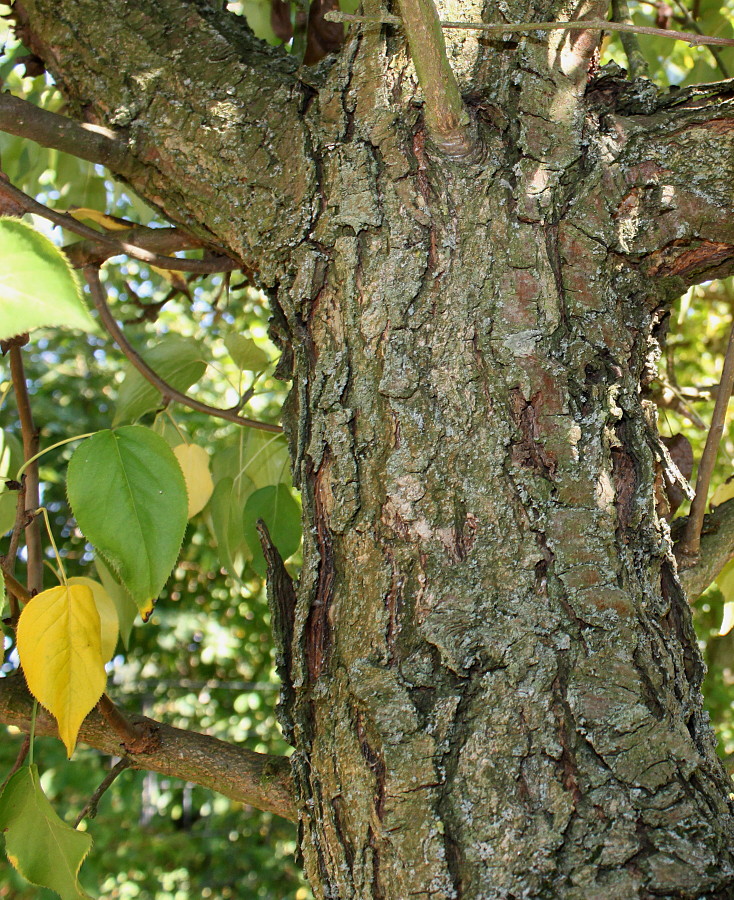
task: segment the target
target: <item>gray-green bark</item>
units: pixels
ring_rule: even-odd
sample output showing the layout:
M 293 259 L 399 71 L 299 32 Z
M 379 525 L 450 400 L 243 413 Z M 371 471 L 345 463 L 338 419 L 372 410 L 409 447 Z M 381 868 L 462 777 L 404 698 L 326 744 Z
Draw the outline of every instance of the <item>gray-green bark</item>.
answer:
M 414 77 L 399 33 L 370 28 L 351 41 L 332 65 L 301 73 L 201 3 L 172 0 L 123 2 L 24 0 L 19 14 L 29 22 L 28 42 L 47 60 L 79 113 L 122 131 L 147 174 L 132 183 L 171 215 L 241 255 L 272 293 L 277 333 L 292 363 L 293 388 L 285 417 L 304 503 L 305 558 L 292 622 L 280 622 L 279 633 L 293 636 L 280 653 L 287 684 L 282 721 L 295 747 L 293 765 L 305 868 L 317 897 L 363 900 L 553 898 L 727 898 L 734 892 L 734 834 L 728 779 L 717 760 L 699 692 L 702 667 L 664 523 L 657 516 L 654 488 L 658 460 L 654 409 L 644 396 L 667 303 L 688 284 L 731 271 L 734 261 L 734 106 L 725 88 L 658 99 L 645 83 L 588 82 L 597 34 L 533 34 L 507 45 L 460 34 L 447 37 L 451 59 L 486 152 L 480 164 L 459 166 L 440 159 L 426 138 Z M 508 3 L 507 20 L 569 16 L 572 6 Z M 480 17 L 482 3 L 470 0 L 461 14 Z

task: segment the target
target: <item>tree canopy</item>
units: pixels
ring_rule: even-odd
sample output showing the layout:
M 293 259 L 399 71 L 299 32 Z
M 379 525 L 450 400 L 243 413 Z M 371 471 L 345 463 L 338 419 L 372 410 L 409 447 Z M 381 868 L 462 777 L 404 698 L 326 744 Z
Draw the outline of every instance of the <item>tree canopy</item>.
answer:
M 194 766 L 189 775 L 155 761 L 150 770 L 116 769 L 93 735 L 97 715 L 109 726 L 120 715 L 127 740 L 151 738 L 139 716 L 204 733 L 276 760 L 288 751 L 276 719 L 278 668 L 265 582 L 278 576 L 277 556 L 295 579 L 301 566 L 300 495 L 292 483 L 288 445 L 279 425 L 286 392 L 282 332 L 255 273 L 234 263 L 200 232 L 174 227 L 102 166 L 33 140 L 32 130 L 19 126 L 17 135 L 0 131 L 0 160 L 6 181 L 23 194 L 1 193 L 0 246 L 0 338 L 3 342 L 0 516 L 4 580 L 5 678 L 15 676 L 21 663 L 31 692 L 54 716 L 64 743 L 50 736 L 57 728 L 40 707 L 31 761 L 21 728 L 9 724 L 0 752 L 7 779 L 0 803 L 0 820 L 12 866 L 0 873 L 0 897 L 54 896 L 27 881 L 53 888 L 63 897 L 155 898 L 252 897 L 304 900 L 311 895 L 293 858 L 297 838 L 288 803 L 255 810 L 234 782 L 218 794 Z M 668 320 L 667 350 L 651 379 L 661 430 L 681 471 L 695 481 L 686 459 L 701 459 L 734 310 L 734 284 L 728 279 L 692 287 L 675 302 Z M 691 604 L 708 669 L 704 694 L 726 763 L 734 758 L 734 561 Z M 612 35 L 600 63 L 621 65 L 667 89 L 726 79 L 734 72 L 734 47 L 693 48 L 658 35 L 639 37 L 639 49 Z M 244 16 L 257 37 L 298 63 L 341 50 L 323 22 L 306 27 L 303 4 L 244 0 L 225 4 L 233 15 Z M 614 20 L 731 38 L 734 3 L 700 0 L 615 6 Z M 7 29 L 0 66 L 3 95 L 63 116 L 66 102 L 40 61 Z M 95 844 L 61 853 L 72 873 L 64 884 L 29 856 L 30 835 L 57 817 L 70 825 L 83 813 L 78 835 L 92 835 Z M 734 497 L 734 424 L 728 417 L 709 498 L 715 506 Z M 91 629 L 99 642 L 94 657 L 66 640 Z M 671 527 L 688 513 L 690 496 L 669 497 Z M 163 267 L 173 254 L 189 261 L 188 271 Z M 43 215 L 43 207 L 66 215 L 60 227 Z M 93 794 L 111 770 L 117 775 L 98 799 Z M 105 690 L 111 700 L 83 723 Z M 3 708 L 3 721 L 13 718 L 12 697 Z M 33 800 L 36 819 L 19 815 Z M 271 775 L 278 782 L 288 779 L 281 767 Z M 358 3 L 342 2 L 341 9 L 352 14 Z M 40 791 L 52 804 L 41 813 Z M 24 509 L 39 510 L 30 526 Z M 25 206 L 25 195 L 43 206 Z

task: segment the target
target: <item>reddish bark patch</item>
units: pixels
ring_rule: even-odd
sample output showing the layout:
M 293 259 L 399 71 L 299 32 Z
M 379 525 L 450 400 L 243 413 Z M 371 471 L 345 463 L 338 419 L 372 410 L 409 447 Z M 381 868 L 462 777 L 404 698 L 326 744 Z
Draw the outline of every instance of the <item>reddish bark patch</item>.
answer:
M 618 522 L 621 529 L 628 529 L 633 520 L 634 514 L 634 499 L 637 483 L 636 471 L 633 457 L 626 447 L 622 445 L 611 449 L 613 479 L 615 487 L 615 505 L 617 510 Z
M 521 439 L 513 444 L 512 455 L 513 463 L 522 467 L 531 468 L 545 477 L 552 476 L 556 468 L 556 459 L 546 451 L 543 445 L 539 442 L 540 430 L 536 407 L 542 401 L 540 392 L 536 393 L 528 402 L 520 390 L 516 388 L 510 392 L 511 413 L 513 420 L 521 432 Z
M 314 495 L 316 538 L 320 559 L 316 594 L 310 608 L 305 631 L 305 653 L 310 677 L 313 682 L 320 676 L 328 662 L 332 641 L 329 615 L 334 591 L 334 579 L 335 575 L 331 535 L 328 526 L 328 514 L 325 508 L 324 493 L 324 478 L 330 467 L 326 458 L 314 478 Z
M 713 269 L 734 259 L 734 246 L 730 244 L 704 240 L 691 247 L 684 241 L 673 241 L 665 247 L 648 257 L 649 262 L 646 274 L 653 276 L 674 276 L 687 277 Z

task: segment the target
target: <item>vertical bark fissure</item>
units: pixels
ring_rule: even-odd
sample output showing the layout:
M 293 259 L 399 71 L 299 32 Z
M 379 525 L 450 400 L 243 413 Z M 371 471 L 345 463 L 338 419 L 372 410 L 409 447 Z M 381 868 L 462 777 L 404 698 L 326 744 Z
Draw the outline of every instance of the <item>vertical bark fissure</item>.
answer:
M 656 304 L 618 255 L 593 191 L 604 154 L 580 167 L 576 150 L 565 151 L 563 170 L 551 175 L 523 152 L 523 128 L 486 136 L 491 159 L 513 159 L 498 178 L 489 166 L 466 177 L 438 168 L 413 133 L 409 166 L 393 171 L 396 139 L 377 130 L 372 148 L 360 149 L 364 126 L 356 118 L 352 144 L 337 151 L 352 173 L 323 164 L 327 202 L 318 225 L 327 268 L 308 319 L 310 406 L 311 430 L 305 458 L 316 460 L 318 501 L 312 504 L 315 547 L 324 545 L 323 522 L 333 543 L 332 651 L 318 675 L 329 683 L 328 723 L 321 689 L 310 688 L 315 740 L 308 745 L 312 769 L 303 797 L 318 788 L 339 794 L 338 824 L 322 823 L 321 837 L 340 828 L 352 841 L 346 853 L 335 836 L 327 896 L 503 898 L 524 892 L 539 897 L 693 896 L 731 877 L 727 867 L 714 877 L 710 862 L 723 846 L 700 813 L 716 802 L 711 740 L 688 725 L 698 716 L 676 643 L 696 654 L 685 628 L 663 632 L 653 622 L 667 606 L 660 596 L 660 571 L 669 555 L 654 516 L 648 416 L 639 398 Z M 665 857 L 667 817 L 688 816 L 703 874 Z M 345 513 L 343 474 L 356 465 L 359 495 Z M 539 171 L 551 179 L 545 195 L 522 194 Z M 702 798 L 686 785 L 700 771 Z

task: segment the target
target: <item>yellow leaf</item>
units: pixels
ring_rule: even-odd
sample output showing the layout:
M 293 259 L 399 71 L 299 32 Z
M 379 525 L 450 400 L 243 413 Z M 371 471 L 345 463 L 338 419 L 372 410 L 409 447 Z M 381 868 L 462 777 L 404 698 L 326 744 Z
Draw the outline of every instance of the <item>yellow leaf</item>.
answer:
M 188 519 L 203 509 L 212 494 L 214 486 L 209 470 L 209 457 L 207 452 L 204 448 L 194 444 L 181 444 L 172 449 L 183 472 L 188 496 Z
M 68 756 L 72 756 L 79 729 L 84 719 L 95 705 L 104 691 L 106 676 L 101 650 L 101 630 L 100 619 L 92 592 L 86 585 L 77 584 L 52 588 L 32 598 L 20 614 L 17 631 L 17 649 L 29 689 L 39 702 L 56 718 L 60 736 L 66 747 Z
M 710 505 L 712 508 L 734 498 L 734 475 L 716 489 L 710 499 Z
M 135 227 L 135 223 L 113 216 L 105 214 L 95 209 L 79 207 L 68 211 L 69 215 L 79 221 L 87 220 L 91 221 L 105 229 L 105 231 L 117 231 L 128 230 Z
M 116 648 L 119 634 L 119 623 L 117 609 L 114 602 L 102 584 L 87 577 L 72 577 L 67 580 L 67 585 L 85 585 L 90 589 L 100 618 L 101 632 L 101 653 L 104 664 L 108 662 L 112 657 Z

